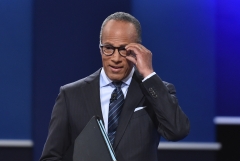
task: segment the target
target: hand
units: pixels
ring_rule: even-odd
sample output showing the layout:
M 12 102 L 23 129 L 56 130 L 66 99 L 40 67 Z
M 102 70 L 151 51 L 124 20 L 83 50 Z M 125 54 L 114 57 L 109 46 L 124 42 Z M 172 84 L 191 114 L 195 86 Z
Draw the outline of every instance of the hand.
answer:
M 152 55 L 151 51 L 150 51 L 142 45 L 138 43 L 130 43 L 124 48 L 131 54 L 127 56 L 125 58 L 134 63 L 139 72 L 144 78 L 146 77 L 153 72 L 152 61 Z

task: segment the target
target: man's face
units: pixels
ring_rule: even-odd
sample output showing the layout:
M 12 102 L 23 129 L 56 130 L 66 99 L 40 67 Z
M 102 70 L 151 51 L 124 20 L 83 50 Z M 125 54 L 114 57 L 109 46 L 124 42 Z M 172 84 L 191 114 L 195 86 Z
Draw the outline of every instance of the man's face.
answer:
M 133 24 L 128 22 L 119 21 L 113 20 L 111 20 L 107 22 L 102 31 L 102 39 L 101 41 L 102 45 L 111 45 L 115 47 L 125 46 L 130 43 L 135 42 L 136 38 L 136 30 Z M 107 76 L 113 81 L 120 81 L 127 77 L 131 71 L 133 67 L 133 63 L 128 60 L 120 55 L 117 49 L 116 49 L 112 56 L 106 56 L 106 55 L 102 53 L 102 49 L 101 51 L 103 67 L 105 71 Z

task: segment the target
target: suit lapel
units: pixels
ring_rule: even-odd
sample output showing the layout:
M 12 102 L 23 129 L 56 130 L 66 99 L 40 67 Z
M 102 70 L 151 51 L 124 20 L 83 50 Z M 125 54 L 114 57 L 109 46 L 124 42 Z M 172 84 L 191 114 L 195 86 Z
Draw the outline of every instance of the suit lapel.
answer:
M 140 83 L 137 75 L 135 71 L 132 80 L 128 89 L 127 95 L 125 101 L 121 114 L 118 127 L 117 130 L 113 147 L 115 150 L 119 143 L 126 129 L 134 110 L 143 97 L 143 94 L 140 87 L 139 88 Z
M 116 149 L 126 129 L 131 117 L 134 112 L 134 110 L 143 97 L 144 96 L 139 85 L 140 85 L 141 81 L 141 77 L 135 69 L 135 72 L 132 78 L 132 80 L 128 89 L 127 95 L 125 101 L 121 114 L 117 131 L 113 148 Z M 102 121 L 103 119 L 102 112 L 101 110 L 100 97 L 99 78 L 101 69 L 100 69 L 91 75 L 85 78 L 86 85 L 83 87 L 85 92 L 85 98 L 89 113 L 91 116 L 95 115 L 99 116 Z
M 103 120 L 101 108 L 100 99 L 100 94 L 99 81 L 99 77 L 101 69 L 100 69 L 91 75 L 85 78 L 86 86 L 84 86 L 85 96 L 85 98 L 89 113 L 90 114 L 98 116 Z

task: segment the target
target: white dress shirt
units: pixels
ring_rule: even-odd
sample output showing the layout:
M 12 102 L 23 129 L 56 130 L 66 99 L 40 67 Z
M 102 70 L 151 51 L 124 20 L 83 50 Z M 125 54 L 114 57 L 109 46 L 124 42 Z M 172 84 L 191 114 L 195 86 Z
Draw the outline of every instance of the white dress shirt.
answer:
M 100 95 L 101 107 L 103 118 L 105 129 L 107 134 L 108 132 L 108 120 L 109 106 L 111 95 L 115 87 L 112 83 L 112 82 L 107 76 L 104 70 L 104 68 L 102 68 L 100 75 Z M 123 84 L 122 84 L 121 88 L 124 95 L 124 98 L 126 98 L 127 93 L 129 85 L 130 85 L 134 71 L 135 69 L 133 68 L 129 75 L 126 78 L 122 80 Z M 153 72 L 142 80 L 143 81 L 144 81 L 157 73 Z

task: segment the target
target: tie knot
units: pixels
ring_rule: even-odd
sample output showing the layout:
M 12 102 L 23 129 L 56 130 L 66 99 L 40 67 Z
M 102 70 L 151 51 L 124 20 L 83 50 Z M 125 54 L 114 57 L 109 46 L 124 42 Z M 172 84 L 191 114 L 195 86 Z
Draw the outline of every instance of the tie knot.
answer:
M 116 87 L 114 88 L 121 89 L 122 82 L 120 81 L 118 82 L 112 82 L 112 84 Z

